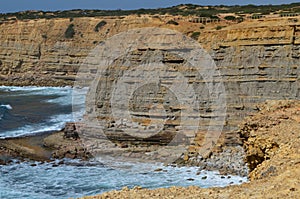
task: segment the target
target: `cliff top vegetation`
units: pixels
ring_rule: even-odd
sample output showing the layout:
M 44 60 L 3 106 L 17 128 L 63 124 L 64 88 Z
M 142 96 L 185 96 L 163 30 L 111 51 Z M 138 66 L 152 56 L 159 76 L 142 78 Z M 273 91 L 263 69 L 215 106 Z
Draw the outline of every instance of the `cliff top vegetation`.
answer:
M 126 10 L 85 10 L 81 9 L 60 11 L 37 11 L 35 10 L 18 12 L 16 13 L 4 13 L 0 14 L 0 20 L 4 21 L 9 20 L 39 19 L 64 18 L 86 17 L 109 16 L 125 16 L 134 14 L 139 15 L 147 14 L 152 15 L 171 15 L 194 16 L 212 18 L 218 18 L 218 15 L 223 14 L 230 13 L 234 13 L 234 15 L 243 17 L 250 14 L 254 16 L 260 15 L 279 14 L 279 15 L 286 14 L 296 14 L 300 13 L 300 3 L 291 3 L 293 4 L 271 5 L 252 5 L 252 4 L 240 6 L 241 5 L 227 6 L 223 5 L 215 6 L 205 6 L 190 4 L 182 4 L 175 6 L 166 8 L 150 9 Z

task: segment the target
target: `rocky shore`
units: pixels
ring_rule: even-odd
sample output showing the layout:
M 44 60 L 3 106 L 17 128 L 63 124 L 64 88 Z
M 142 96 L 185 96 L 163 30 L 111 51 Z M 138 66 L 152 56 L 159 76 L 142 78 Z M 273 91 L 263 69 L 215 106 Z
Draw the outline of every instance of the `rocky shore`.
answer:
M 120 191 L 112 191 L 98 196 L 84 197 L 84 199 L 97 198 L 300 198 L 300 138 L 299 134 L 300 130 L 300 101 L 269 101 L 260 106 L 261 111 L 253 116 L 246 119 L 240 126 L 238 132 L 242 139 L 246 154 L 245 158 L 249 165 L 250 171 L 249 177 L 251 182 L 240 185 L 231 186 L 223 188 L 215 188 L 203 189 L 199 187 L 187 187 L 189 188 L 178 187 L 164 188 L 152 190 L 136 187 L 132 189 L 124 188 Z
M 56 159 L 61 159 L 66 158 L 87 160 L 92 156 L 84 147 L 79 137 L 75 136 L 68 136 L 64 128 L 62 131 L 56 132 L 47 132 L 23 137 L 0 139 L 0 164 L 7 164 L 11 163 L 13 159 L 18 159 L 22 161 L 31 160 L 42 161 L 50 161 Z
M 78 134 L 78 128 L 79 124 L 71 123 L 67 123 L 64 129 L 58 132 L 47 132 L 23 137 L 13 138 L 9 138 L 0 140 L 0 164 L 9 164 L 14 159 L 18 159 L 24 161 L 28 160 L 47 161 L 66 158 L 88 160 L 94 156 L 92 155 L 104 156 L 109 155 L 110 157 L 119 158 L 120 161 L 128 161 L 126 160 L 139 161 L 164 162 L 169 154 L 169 150 L 177 150 L 177 145 L 174 149 L 170 147 L 162 147 L 162 151 L 159 144 L 150 144 L 154 141 L 150 139 L 144 142 L 134 141 L 139 143 L 132 145 L 131 140 L 126 137 L 117 136 L 115 140 L 111 139 L 107 142 L 101 144 L 100 148 L 98 142 L 104 141 L 98 138 L 90 142 L 82 134 Z M 236 146 L 234 147 L 222 147 L 213 151 L 206 157 L 201 157 L 196 154 L 192 157 L 188 158 L 185 157 L 188 152 L 179 156 L 175 152 L 173 157 L 175 161 L 170 163 L 179 166 L 195 166 L 199 167 L 199 170 L 218 170 L 223 175 L 228 175 L 230 174 L 244 176 L 248 176 L 248 168 L 244 158 L 245 154 L 242 146 Z M 93 150 L 93 145 L 97 144 L 97 154 Z M 89 131 L 89 129 L 85 127 L 85 130 Z M 104 139 L 107 140 L 106 136 Z

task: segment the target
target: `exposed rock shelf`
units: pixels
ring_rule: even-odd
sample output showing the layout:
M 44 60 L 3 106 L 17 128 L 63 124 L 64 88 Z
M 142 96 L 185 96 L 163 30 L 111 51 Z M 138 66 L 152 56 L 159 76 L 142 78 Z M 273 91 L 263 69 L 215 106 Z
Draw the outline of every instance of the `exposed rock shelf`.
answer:
M 14 159 L 27 160 L 46 161 L 50 161 L 56 159 L 69 158 L 74 159 L 76 158 L 86 160 L 91 157 L 90 153 L 86 151 L 81 141 L 78 137 L 65 137 L 66 132 L 61 131 L 59 132 L 50 132 L 42 133 L 35 135 L 27 136 L 23 137 L 0 139 L 0 164 L 6 164 L 10 163 Z

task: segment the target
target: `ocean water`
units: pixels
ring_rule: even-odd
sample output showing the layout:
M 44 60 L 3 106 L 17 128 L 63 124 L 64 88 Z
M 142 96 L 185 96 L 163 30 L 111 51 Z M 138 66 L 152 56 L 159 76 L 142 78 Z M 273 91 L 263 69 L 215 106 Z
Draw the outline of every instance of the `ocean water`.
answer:
M 8 165 L 0 165 L 0 199 L 18 198 L 31 199 L 35 198 L 40 199 L 66 198 L 97 194 L 116 189 L 119 190 L 126 186 L 132 188 L 136 186 L 153 189 L 154 188 L 176 186 L 189 186 L 193 185 L 203 187 L 207 187 L 226 186 L 232 184 L 239 184 L 248 180 L 239 176 L 222 177 L 218 172 L 199 171 L 197 167 L 165 167 L 160 164 L 121 162 L 102 162 L 95 160 L 88 162 L 81 162 L 78 160 L 69 160 L 65 159 L 63 164 L 59 164 L 59 160 L 50 163 L 30 162 L 21 162 L 16 161 Z M 6 87 L 2 86 L 0 89 L 0 138 L 20 136 L 53 130 L 57 130 L 61 129 L 66 121 L 73 121 L 80 120 L 84 110 L 84 104 L 86 89 L 83 89 L 74 94 L 71 87 L 56 88 L 46 87 Z M 158 168 L 162 168 L 161 172 L 154 172 Z M 77 99 L 72 101 L 72 96 Z M 205 175 L 207 179 L 202 179 Z
M 74 95 L 71 87 L 55 88 L 57 87 L 12 87 L 0 86 L 0 138 L 9 137 L 13 137 L 42 132 L 55 130 L 59 130 L 63 127 L 65 122 L 79 120 L 78 115 L 82 115 L 84 110 L 84 100 L 86 90 L 83 89 L 83 92 L 76 95 L 79 97 L 76 103 L 72 103 L 72 96 Z

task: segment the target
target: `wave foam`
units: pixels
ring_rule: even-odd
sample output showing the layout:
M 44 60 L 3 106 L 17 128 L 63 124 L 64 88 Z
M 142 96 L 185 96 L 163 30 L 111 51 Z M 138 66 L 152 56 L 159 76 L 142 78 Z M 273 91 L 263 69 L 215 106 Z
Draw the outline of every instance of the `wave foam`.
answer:
M 57 94 L 62 95 L 71 95 L 72 89 L 72 87 L 35 87 L 31 86 L 25 87 L 5 86 L 0 86 L 0 90 L 2 91 L 9 92 L 13 95 L 19 96 L 36 95 L 53 95 Z
M 56 115 L 51 117 L 47 122 L 43 123 L 36 124 L 30 125 L 26 125 L 17 129 L 10 131 L 2 132 L 0 133 L 0 137 L 4 138 L 5 137 L 17 137 L 22 136 L 35 134 L 44 132 L 55 131 L 61 130 L 64 126 L 66 122 L 70 122 L 74 120 L 73 119 L 72 114 L 62 114 L 60 115 Z
M 0 107 L 7 108 L 5 109 L 12 110 L 12 106 L 9 104 L 1 104 Z

